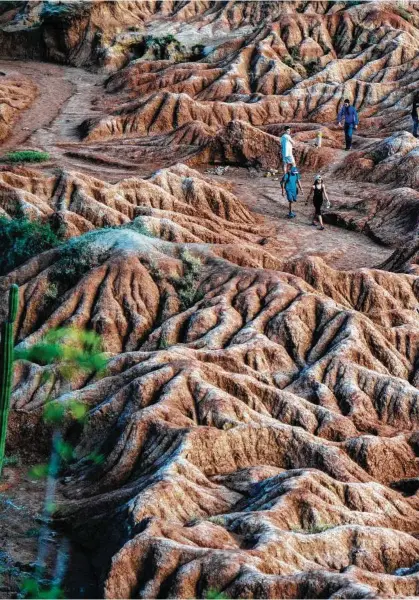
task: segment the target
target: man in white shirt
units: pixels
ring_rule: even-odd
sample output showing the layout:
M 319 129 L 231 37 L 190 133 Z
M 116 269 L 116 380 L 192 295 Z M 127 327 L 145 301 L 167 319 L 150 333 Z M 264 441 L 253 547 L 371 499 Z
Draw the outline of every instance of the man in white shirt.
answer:
M 282 152 L 283 168 L 284 174 L 286 174 L 288 169 L 288 165 L 296 166 L 295 160 L 293 154 L 293 148 L 294 144 L 291 137 L 291 127 L 287 126 L 284 133 L 281 138 L 281 148 Z

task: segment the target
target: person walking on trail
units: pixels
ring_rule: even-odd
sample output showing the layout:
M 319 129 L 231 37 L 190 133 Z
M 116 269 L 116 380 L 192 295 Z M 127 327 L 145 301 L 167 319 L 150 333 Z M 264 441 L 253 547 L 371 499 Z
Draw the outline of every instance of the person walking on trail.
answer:
M 411 114 L 413 122 L 413 133 L 414 137 L 418 138 L 419 137 L 418 133 L 419 125 L 419 93 L 416 93 L 413 100 L 412 110 Z
M 320 230 L 324 230 L 324 227 L 322 215 L 322 209 L 324 201 L 326 200 L 328 209 L 330 207 L 330 203 L 322 177 L 319 173 L 315 178 L 314 182 L 306 201 L 307 205 L 311 197 L 313 199 L 314 211 L 312 225 L 316 226 L 316 220 L 320 225 Z
M 283 169 L 285 175 L 288 171 L 288 165 L 295 166 L 296 164 L 293 154 L 293 149 L 294 143 L 291 137 L 291 127 L 287 126 L 284 133 L 281 138 L 281 149 L 282 153 Z
M 338 122 L 340 127 L 344 126 L 345 138 L 345 149 L 350 150 L 352 146 L 352 137 L 354 129 L 357 129 L 359 122 L 358 115 L 355 107 L 351 105 L 349 99 L 345 99 L 343 106 L 339 112 L 338 117 Z
M 288 171 L 284 175 L 281 180 L 281 184 L 282 196 L 284 196 L 284 189 L 286 194 L 289 205 L 289 212 L 288 217 L 293 219 L 296 215 L 292 209 L 292 205 L 297 201 L 298 191 L 303 192 L 300 181 L 301 177 L 297 167 L 293 166 L 290 163 Z

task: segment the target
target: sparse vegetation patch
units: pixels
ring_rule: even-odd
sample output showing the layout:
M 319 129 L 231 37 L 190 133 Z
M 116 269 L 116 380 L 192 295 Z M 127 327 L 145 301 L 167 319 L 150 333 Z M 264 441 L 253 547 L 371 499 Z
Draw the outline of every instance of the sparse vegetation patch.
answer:
M 149 35 L 144 38 L 144 45 L 145 51 L 151 50 L 157 60 L 170 60 L 173 56 L 173 50 L 176 53 L 184 53 L 185 48 L 182 45 L 172 34 L 160 37 L 156 37 Z
M 59 245 L 62 241 L 59 237 L 52 229 L 50 225 L 36 220 L 31 222 L 28 218 L 8 219 L 5 217 L 0 217 L 0 275 L 6 274 L 36 255 Z
M 198 257 L 194 257 L 188 250 L 183 250 L 180 257 L 183 264 L 183 276 L 171 279 L 180 300 L 182 310 L 186 310 L 196 302 L 198 298 L 198 294 L 199 278 L 201 273 L 202 265 L 201 261 Z
M 291 530 L 297 533 L 300 533 L 308 535 L 320 533 L 336 527 L 336 524 L 320 523 L 319 523 L 307 528 L 292 528 Z
M 32 163 L 37 163 L 44 162 L 50 160 L 50 156 L 48 152 L 44 152 L 36 150 L 18 150 L 9 152 L 5 155 L 3 159 L 7 162 L 14 163 L 23 163 L 27 162 Z
M 311 61 L 305 65 L 306 72 L 308 77 L 311 77 L 321 70 L 321 67 L 318 59 Z

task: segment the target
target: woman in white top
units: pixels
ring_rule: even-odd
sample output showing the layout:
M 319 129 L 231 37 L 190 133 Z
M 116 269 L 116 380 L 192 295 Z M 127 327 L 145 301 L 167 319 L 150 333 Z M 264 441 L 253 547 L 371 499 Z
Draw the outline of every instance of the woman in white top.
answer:
M 282 152 L 283 168 L 284 174 L 286 174 L 288 169 L 288 165 L 290 164 L 295 167 L 296 163 L 293 154 L 293 148 L 294 144 L 291 135 L 291 127 L 287 126 L 284 133 L 281 138 L 281 148 Z

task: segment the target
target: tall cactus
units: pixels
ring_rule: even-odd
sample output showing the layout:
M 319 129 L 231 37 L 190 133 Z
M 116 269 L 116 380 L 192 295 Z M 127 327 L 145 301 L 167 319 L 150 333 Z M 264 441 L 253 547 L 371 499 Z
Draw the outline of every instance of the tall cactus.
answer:
M 10 405 L 10 398 L 13 381 L 13 363 L 14 341 L 13 330 L 18 308 L 18 286 L 14 284 L 10 286 L 9 295 L 9 307 L 8 318 L 3 325 L 1 338 L 0 357 L 0 475 L 1 477 L 3 467 Z

